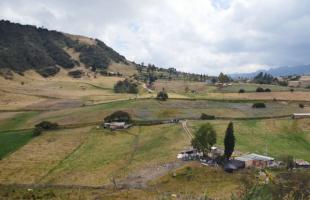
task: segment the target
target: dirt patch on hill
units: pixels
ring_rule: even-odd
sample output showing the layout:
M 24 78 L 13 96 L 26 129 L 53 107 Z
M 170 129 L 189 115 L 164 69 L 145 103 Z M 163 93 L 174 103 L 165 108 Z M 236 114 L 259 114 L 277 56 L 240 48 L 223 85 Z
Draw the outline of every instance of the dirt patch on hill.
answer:
M 163 164 L 145 168 L 133 173 L 128 176 L 123 180 L 118 183 L 121 185 L 127 185 L 131 187 L 132 188 L 143 188 L 147 187 L 149 181 L 150 181 L 165 175 L 185 165 L 186 163 L 187 162 L 177 160 L 177 161 L 166 163 Z
M 47 100 L 43 100 L 39 102 L 32 104 L 26 107 L 26 109 L 51 110 L 59 110 L 69 108 L 73 108 L 80 107 L 83 105 L 83 101 L 79 100 L 63 99 L 49 99 Z

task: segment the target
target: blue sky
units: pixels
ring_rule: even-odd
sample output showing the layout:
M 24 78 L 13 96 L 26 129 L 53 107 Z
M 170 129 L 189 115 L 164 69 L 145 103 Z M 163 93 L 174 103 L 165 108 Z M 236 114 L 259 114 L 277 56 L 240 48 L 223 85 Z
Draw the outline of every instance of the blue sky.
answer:
M 180 70 L 191 72 L 210 74 L 217 74 L 222 71 L 228 73 L 247 72 L 279 66 L 290 65 L 310 64 L 310 0 L 304 0 L 167 0 L 91 0 L 87 1 L 79 0 L 72 1 L 66 0 L 43 0 L 39 1 L 33 0 L 0 0 L 0 18 L 26 24 L 32 24 L 70 33 L 82 35 L 100 39 L 129 59 L 137 62 L 152 63 L 161 67 L 175 67 Z

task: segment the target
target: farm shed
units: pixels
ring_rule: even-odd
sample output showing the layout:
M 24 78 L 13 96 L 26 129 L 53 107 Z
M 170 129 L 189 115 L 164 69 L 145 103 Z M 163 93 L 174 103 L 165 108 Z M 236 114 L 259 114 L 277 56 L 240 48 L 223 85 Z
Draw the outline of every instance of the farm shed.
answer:
M 259 168 L 263 168 L 267 167 L 272 166 L 274 162 L 274 158 L 252 153 L 254 154 L 243 155 L 245 156 L 236 157 L 235 160 L 238 160 L 244 162 L 246 168 L 250 167 Z
M 295 162 L 295 166 L 298 168 L 310 168 L 310 163 L 306 161 L 300 159 L 296 159 Z
M 124 122 L 112 122 L 108 123 L 104 123 L 103 126 L 105 128 L 110 128 L 111 130 L 126 129 L 132 126 L 130 125 L 132 124 L 127 124 Z
M 235 160 L 231 160 L 227 161 L 224 165 L 224 170 L 227 172 L 231 173 L 237 170 L 245 168 L 245 163 L 243 161 Z
M 292 116 L 293 119 L 304 118 L 310 118 L 310 113 L 294 113 Z
M 189 149 L 191 150 L 187 150 L 180 152 L 177 156 L 177 158 L 183 160 L 187 161 L 188 160 L 194 160 L 198 159 L 203 156 L 203 153 L 198 151 L 197 149 Z

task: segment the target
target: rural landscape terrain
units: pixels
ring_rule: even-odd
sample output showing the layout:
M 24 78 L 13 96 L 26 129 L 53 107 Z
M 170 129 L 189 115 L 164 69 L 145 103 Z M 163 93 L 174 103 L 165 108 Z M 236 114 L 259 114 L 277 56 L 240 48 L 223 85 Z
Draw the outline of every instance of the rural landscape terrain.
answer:
M 310 76 L 297 76 L 275 77 L 262 73 L 252 78 L 232 78 L 222 73 L 218 77 L 177 71 L 173 68 L 162 68 L 149 64 L 138 64 L 125 58 L 99 40 L 40 28 L 1 21 L 0 26 L 0 199 L 262 199 L 309 199 L 310 193 L 310 119 Z M 275 167 L 252 167 L 226 172 L 224 163 L 237 157 L 253 153 L 271 157 L 280 164 Z M 203 161 L 213 146 L 221 150 L 227 148 L 225 144 L 228 124 L 233 124 L 234 145 L 233 152 L 227 157 L 223 154 L 209 162 Z M 216 132 L 216 141 L 205 147 L 202 140 L 195 143 L 202 127 Z M 181 159 L 177 157 L 179 153 L 194 148 L 205 153 L 203 157 L 192 159 Z M 128 127 L 111 127 L 115 120 L 119 123 L 130 123 Z M 306 167 L 298 166 L 297 160 L 302 160 Z M 120 120 L 125 114 L 126 120 Z

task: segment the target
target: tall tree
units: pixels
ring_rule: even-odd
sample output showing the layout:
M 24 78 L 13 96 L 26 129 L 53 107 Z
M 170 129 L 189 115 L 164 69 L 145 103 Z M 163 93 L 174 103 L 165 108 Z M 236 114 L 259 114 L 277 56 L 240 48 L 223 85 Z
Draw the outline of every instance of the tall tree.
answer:
M 225 157 L 228 159 L 230 158 L 234 150 L 235 144 L 235 138 L 234 133 L 233 122 L 230 122 L 228 125 L 227 129 L 226 130 L 224 141 L 224 148 L 225 146 L 224 153 Z
M 205 154 L 209 152 L 211 148 L 216 142 L 216 132 L 212 125 L 209 123 L 205 123 L 207 124 L 203 124 L 194 134 L 194 137 L 191 142 L 193 147 L 201 151 Z

